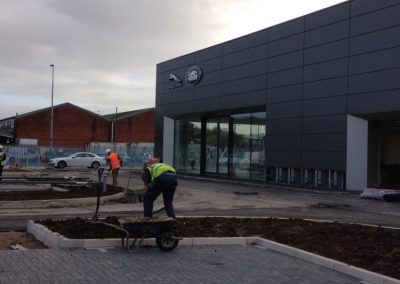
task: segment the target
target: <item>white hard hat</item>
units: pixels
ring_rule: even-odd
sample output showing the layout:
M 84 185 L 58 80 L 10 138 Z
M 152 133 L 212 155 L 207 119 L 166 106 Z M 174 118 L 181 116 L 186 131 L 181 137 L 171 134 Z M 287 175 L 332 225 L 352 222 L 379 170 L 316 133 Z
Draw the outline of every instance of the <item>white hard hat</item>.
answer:
M 106 154 L 110 153 L 111 151 L 112 150 L 108 149 L 106 150 Z
M 4 149 L 3 148 L 2 144 L 1 146 L 0 144 L 0 150 Z

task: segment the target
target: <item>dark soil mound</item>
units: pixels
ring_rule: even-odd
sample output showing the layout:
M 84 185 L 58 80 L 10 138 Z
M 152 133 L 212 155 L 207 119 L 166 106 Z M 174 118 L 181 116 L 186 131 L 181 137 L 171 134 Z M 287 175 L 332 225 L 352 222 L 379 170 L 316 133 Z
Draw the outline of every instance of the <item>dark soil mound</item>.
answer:
M 206 217 L 202 218 L 178 218 L 178 237 L 224 237 L 257 236 L 295 247 L 381 274 L 400 279 L 400 271 L 397 266 L 400 261 L 400 230 L 354 224 L 332 223 L 327 222 L 323 223 L 294 219 L 259 218 L 233 218 Z M 52 230 L 70 238 L 119 238 L 123 235 L 119 230 L 100 224 L 92 223 L 80 218 L 61 220 L 47 220 L 37 221 Z M 107 217 L 106 222 L 118 225 L 118 217 Z
M 51 189 L 47 190 L 25 191 L 20 191 L 0 192 L 0 200 L 3 201 L 31 200 L 37 200 L 60 199 L 78 198 L 93 197 L 97 197 L 97 188 L 95 185 L 91 185 L 87 186 L 84 185 L 80 186 L 57 186 L 62 187 L 68 191 L 56 191 Z M 117 186 L 107 185 L 107 189 L 105 194 L 101 188 L 100 192 L 100 196 L 106 196 L 116 194 L 122 192 L 123 190 L 122 188 Z

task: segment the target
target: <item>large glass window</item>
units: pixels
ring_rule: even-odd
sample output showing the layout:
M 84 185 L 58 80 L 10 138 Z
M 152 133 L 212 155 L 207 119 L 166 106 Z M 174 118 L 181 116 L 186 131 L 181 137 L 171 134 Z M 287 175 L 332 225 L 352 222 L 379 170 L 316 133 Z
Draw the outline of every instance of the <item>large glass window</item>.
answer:
M 231 175 L 241 178 L 265 180 L 265 135 L 266 131 L 265 120 L 265 112 L 260 112 L 258 113 L 252 113 L 233 115 L 231 116 L 232 122 L 233 140 L 231 160 Z
M 206 140 L 205 153 L 206 158 L 205 161 L 205 170 L 207 173 L 220 174 L 228 174 L 228 153 L 229 131 L 229 120 L 226 116 L 225 118 L 218 118 L 208 119 L 206 122 L 206 133 L 205 142 Z
M 183 119 L 175 121 L 175 152 L 174 150 L 175 168 L 179 171 L 200 174 L 200 160 L 201 138 L 201 123 L 200 119 Z
M 201 119 L 183 119 L 175 121 L 175 150 L 174 154 L 175 166 L 178 171 L 200 174 L 201 168 L 205 174 L 225 175 L 247 179 L 265 180 L 265 136 L 266 132 L 265 117 L 265 112 L 237 114 L 228 117 L 206 118 L 201 124 Z

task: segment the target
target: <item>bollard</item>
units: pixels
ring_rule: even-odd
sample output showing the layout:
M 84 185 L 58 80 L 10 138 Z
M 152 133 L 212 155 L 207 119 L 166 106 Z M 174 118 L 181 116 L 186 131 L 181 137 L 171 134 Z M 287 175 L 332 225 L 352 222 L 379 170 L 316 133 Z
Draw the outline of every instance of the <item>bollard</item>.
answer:
M 102 183 L 103 193 L 106 193 L 107 189 L 107 183 L 108 175 L 103 173 L 102 178 Z
M 99 168 L 98 169 L 98 183 L 101 183 L 102 176 L 104 172 L 105 169 L 101 167 Z

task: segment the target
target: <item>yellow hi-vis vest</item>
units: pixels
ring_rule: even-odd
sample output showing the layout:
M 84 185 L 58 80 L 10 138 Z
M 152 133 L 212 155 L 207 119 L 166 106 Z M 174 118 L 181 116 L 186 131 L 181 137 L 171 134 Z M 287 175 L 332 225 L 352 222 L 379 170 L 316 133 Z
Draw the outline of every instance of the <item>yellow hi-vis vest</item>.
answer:
M 6 164 L 6 159 L 3 157 L 5 157 L 5 153 L 4 152 L 0 152 L 0 165 L 3 166 Z
M 175 169 L 173 167 L 163 163 L 154 163 L 156 164 L 152 164 L 147 167 L 149 169 L 151 176 L 151 182 L 152 182 L 161 175 L 166 172 L 171 172 L 176 173 Z

